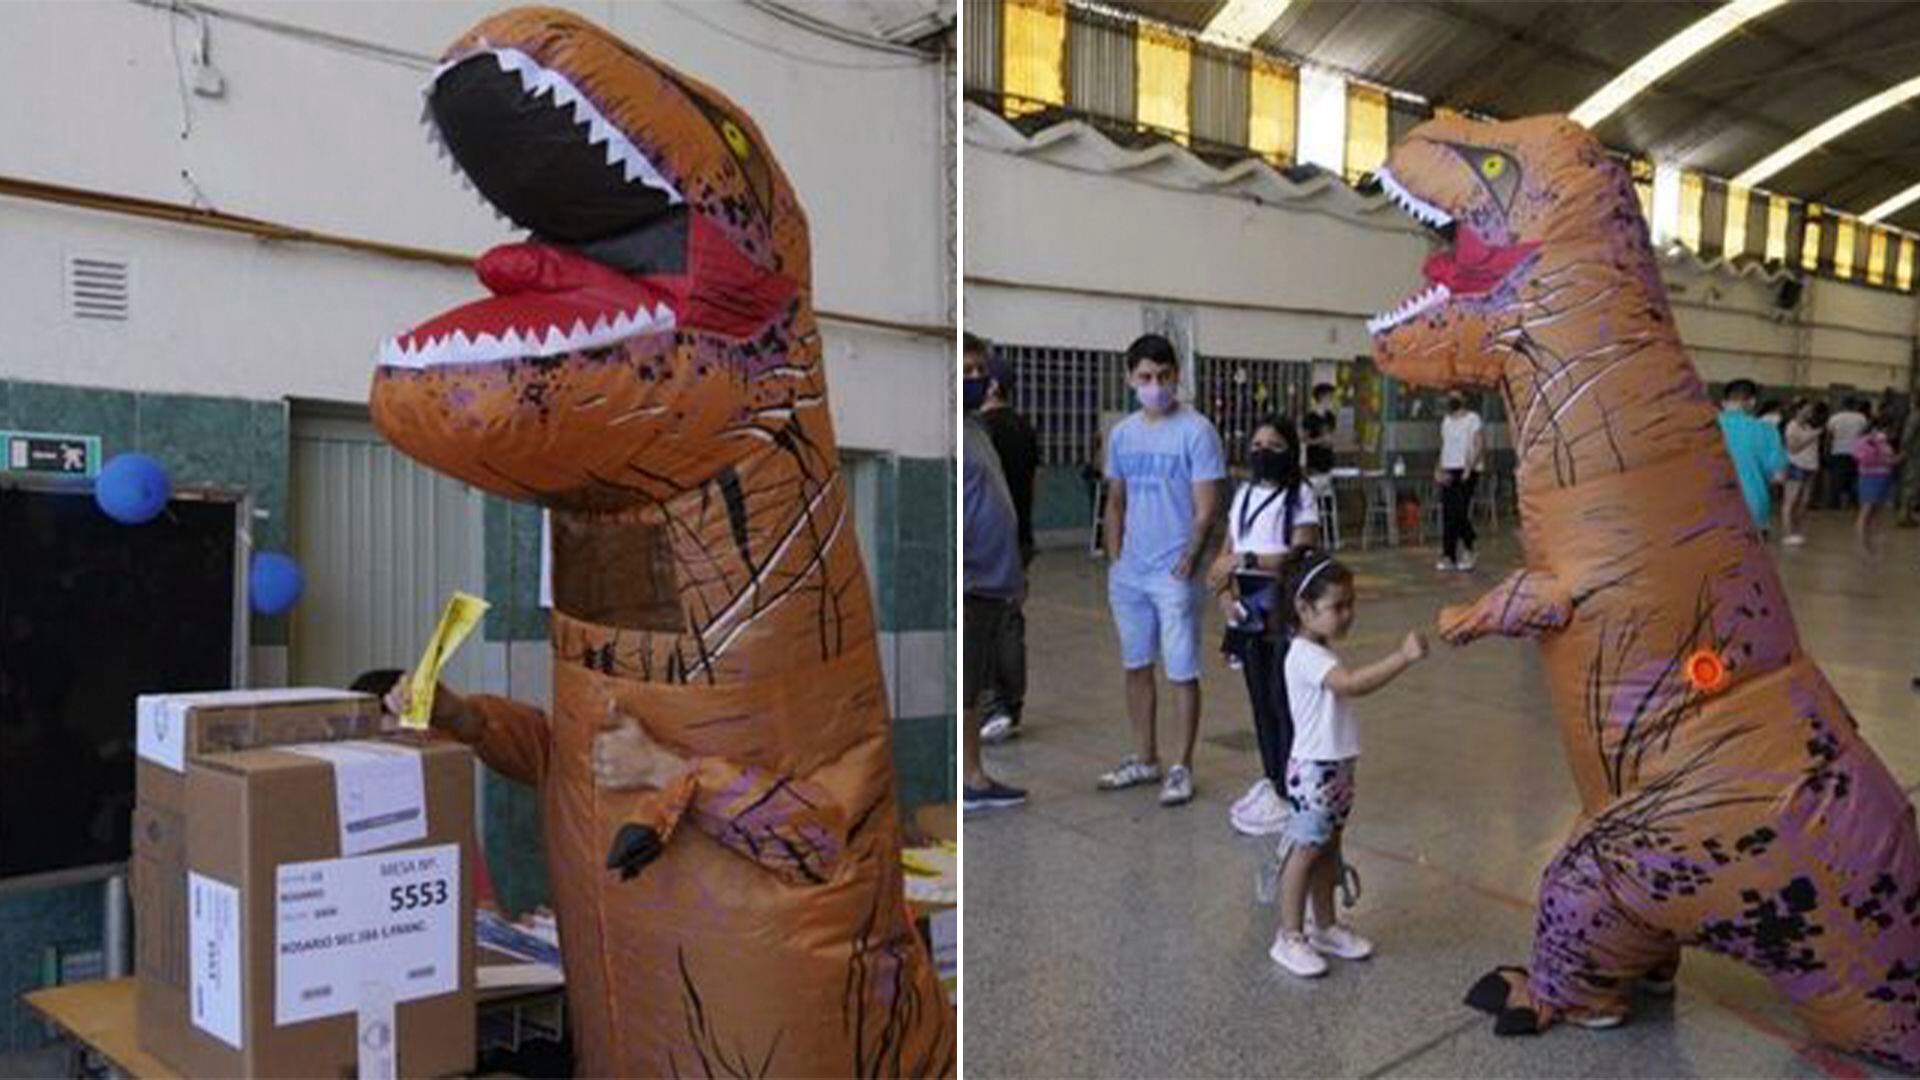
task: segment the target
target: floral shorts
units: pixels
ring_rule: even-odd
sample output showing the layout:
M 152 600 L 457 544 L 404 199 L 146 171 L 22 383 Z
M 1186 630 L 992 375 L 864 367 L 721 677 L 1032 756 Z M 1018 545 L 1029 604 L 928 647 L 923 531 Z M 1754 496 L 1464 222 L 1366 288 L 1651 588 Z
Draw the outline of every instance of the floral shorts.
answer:
M 1286 828 L 1286 835 L 1294 844 L 1323 845 L 1344 826 L 1353 808 L 1357 759 L 1322 761 L 1294 758 L 1289 760 L 1286 776 L 1286 795 L 1292 810 Z

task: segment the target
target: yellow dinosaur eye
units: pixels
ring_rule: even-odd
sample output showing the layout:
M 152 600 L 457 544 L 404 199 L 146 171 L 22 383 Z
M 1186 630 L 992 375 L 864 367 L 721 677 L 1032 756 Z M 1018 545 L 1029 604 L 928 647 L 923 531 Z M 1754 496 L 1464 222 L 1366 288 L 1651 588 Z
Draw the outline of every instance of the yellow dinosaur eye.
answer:
M 744 159 L 750 154 L 751 145 L 748 136 L 733 120 L 722 120 L 720 129 L 725 141 L 735 156 Z
M 1504 173 L 1506 165 L 1505 159 L 1498 155 L 1490 155 L 1482 159 L 1480 166 L 1480 171 L 1483 177 L 1489 180 L 1496 180 Z

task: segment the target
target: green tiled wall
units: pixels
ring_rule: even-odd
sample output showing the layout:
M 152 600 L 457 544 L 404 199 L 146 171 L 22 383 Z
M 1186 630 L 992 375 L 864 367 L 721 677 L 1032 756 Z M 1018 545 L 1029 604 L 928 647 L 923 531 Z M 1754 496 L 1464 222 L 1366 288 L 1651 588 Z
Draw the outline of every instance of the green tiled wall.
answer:
M 284 550 L 287 546 L 288 413 L 286 403 L 181 395 L 156 394 L 0 380 L 0 428 L 99 435 L 104 459 L 132 449 L 151 454 L 166 465 L 176 486 L 212 485 L 249 490 L 265 516 L 252 521 L 255 549 Z M 77 887 L 0 895 L 0 1052 L 37 1046 L 42 1040 L 41 1028 L 17 1004 L 19 993 L 39 986 L 44 950 L 49 945 L 71 948 L 98 946 L 101 912 L 98 886 Z M 254 645 L 284 645 L 288 639 L 286 617 L 254 617 L 249 631 Z
M 1091 495 L 1078 466 L 1043 466 L 1036 475 L 1033 512 L 1035 531 L 1060 530 L 1089 527 L 1092 523 Z

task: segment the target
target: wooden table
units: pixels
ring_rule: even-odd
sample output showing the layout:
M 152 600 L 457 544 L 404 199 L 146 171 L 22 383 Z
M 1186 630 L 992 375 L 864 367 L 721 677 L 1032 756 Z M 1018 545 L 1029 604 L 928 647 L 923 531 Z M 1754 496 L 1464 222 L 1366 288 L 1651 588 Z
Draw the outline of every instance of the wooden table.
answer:
M 137 1004 L 136 979 L 130 978 L 90 981 L 39 990 L 23 995 L 23 1003 L 59 1030 L 68 1048 L 68 1076 L 88 1076 L 84 1060 L 89 1051 L 104 1059 L 114 1071 L 127 1076 L 171 1080 L 183 1076 L 140 1048 L 137 1035 Z
M 96 1076 L 101 1070 L 88 1058 L 103 1059 L 110 1072 L 143 1080 L 180 1080 L 183 1075 L 140 1048 L 137 1033 L 137 981 L 132 977 L 89 981 L 34 991 L 22 996 L 25 1005 L 58 1030 L 68 1049 L 68 1077 Z M 504 1009 L 515 1012 L 514 1023 L 518 1028 L 520 1010 L 530 1008 L 541 1012 L 543 1033 L 556 1035 L 561 1022 L 562 988 L 504 988 L 476 993 L 477 1019 L 484 1021 L 487 1015 Z

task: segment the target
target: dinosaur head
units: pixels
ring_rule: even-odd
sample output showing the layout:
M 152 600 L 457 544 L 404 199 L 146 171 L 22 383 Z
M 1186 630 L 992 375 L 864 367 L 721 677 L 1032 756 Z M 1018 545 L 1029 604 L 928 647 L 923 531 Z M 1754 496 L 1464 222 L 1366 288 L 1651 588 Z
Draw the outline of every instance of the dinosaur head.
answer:
M 382 345 L 370 395 L 375 421 L 389 440 L 416 459 L 498 494 L 569 509 L 614 510 L 653 504 L 698 485 L 773 438 L 799 408 L 821 403 L 819 352 L 808 301 L 810 267 L 806 223 L 793 192 L 754 123 L 728 99 L 569 12 L 531 7 L 504 12 L 473 27 L 450 48 L 426 87 L 424 123 L 458 172 L 498 214 L 530 235 L 482 255 L 476 273 L 491 295 L 428 319 Z
M 1620 212 L 1635 205 L 1623 174 L 1586 130 L 1565 117 L 1545 116 L 1494 124 L 1445 115 L 1412 129 L 1376 174 L 1387 195 L 1439 237 L 1440 247 L 1425 261 L 1423 289 L 1368 324 L 1376 362 L 1390 375 L 1421 386 L 1492 385 L 1499 381 L 1511 352 L 1507 340 L 1522 323 L 1526 305 L 1538 302 L 1549 283 L 1542 280 L 1591 237 L 1597 220 Z

